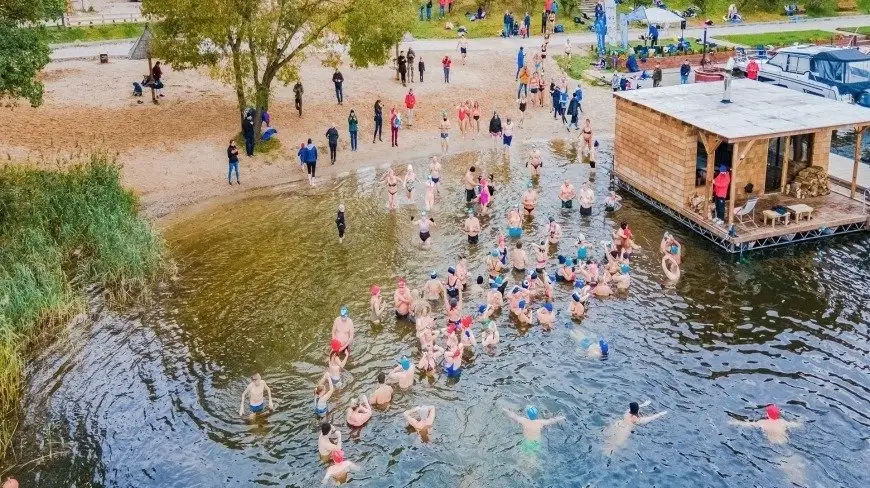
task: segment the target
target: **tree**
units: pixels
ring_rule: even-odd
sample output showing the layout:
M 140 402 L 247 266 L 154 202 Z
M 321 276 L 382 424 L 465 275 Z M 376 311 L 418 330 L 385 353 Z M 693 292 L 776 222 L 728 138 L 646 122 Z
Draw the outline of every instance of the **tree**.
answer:
M 580 5 L 579 0 L 559 0 L 559 6 L 562 8 L 560 13 L 569 19 L 572 18 L 574 11 L 578 9 Z
M 143 12 L 160 19 L 155 31 L 155 55 L 180 70 L 208 66 L 217 77 L 235 87 L 240 115 L 248 106 L 253 106 L 258 114 L 269 109 L 273 85 L 276 81 L 286 85 L 299 79 L 298 68 L 305 56 L 320 47 L 330 51 L 340 45 L 347 46 L 347 55 L 355 66 L 383 65 L 389 58 L 389 48 L 400 41 L 413 18 L 409 15 L 411 0 L 143 0 Z
M 0 102 L 13 103 L 19 99 L 27 99 L 34 108 L 42 103 L 43 93 L 43 84 L 37 79 L 38 74 L 50 60 L 50 52 L 41 26 L 37 23 L 45 19 L 59 16 L 65 9 L 65 0 L 0 0 Z

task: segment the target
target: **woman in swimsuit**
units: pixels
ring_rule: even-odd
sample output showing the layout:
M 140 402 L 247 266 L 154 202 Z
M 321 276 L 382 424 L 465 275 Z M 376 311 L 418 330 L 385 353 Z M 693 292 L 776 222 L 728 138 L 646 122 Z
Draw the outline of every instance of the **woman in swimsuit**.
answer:
M 479 121 L 481 113 L 479 103 L 476 99 L 473 103 L 471 114 L 473 118 L 475 126 L 476 131 L 479 135 L 480 131 Z
M 465 255 L 460 255 L 458 262 L 456 266 L 456 276 L 461 289 L 463 291 L 467 290 L 468 266 L 467 259 Z
M 382 181 L 386 182 L 388 193 L 388 204 L 391 211 L 396 209 L 395 196 L 397 192 L 399 181 L 398 177 L 395 175 L 395 171 L 390 167 L 387 174 Z
M 496 280 L 500 273 L 504 268 L 503 264 L 500 259 L 500 253 L 498 249 L 494 249 L 491 253 L 490 257 L 487 260 L 487 265 L 489 272 L 489 277 L 491 281 Z
M 440 194 L 440 188 L 439 184 L 440 180 L 440 175 L 442 167 L 440 162 L 437 156 L 433 156 L 430 161 L 429 170 L 432 180 L 435 185 L 436 195 Z
M 423 349 L 423 353 L 418 365 L 419 370 L 428 376 L 434 374 L 438 359 L 444 354 L 444 349 L 440 346 L 436 344 L 430 344 L 427 348 Z
M 465 137 L 466 127 L 466 121 L 468 110 L 467 104 L 464 100 L 457 108 L 458 113 L 459 125 L 460 131 L 463 137 Z
M 489 215 L 489 209 L 488 207 L 490 202 L 489 187 L 486 180 L 482 176 L 478 177 L 479 187 L 478 203 L 480 207 L 479 212 L 482 215 Z
M 535 69 L 531 75 L 529 83 L 529 90 L 531 94 L 531 98 L 533 99 L 537 98 L 537 94 L 539 89 L 539 84 L 540 76 L 538 72 L 538 66 L 539 62 L 536 54 Z
M 504 234 L 500 232 L 498 239 L 497 249 L 499 252 L 499 259 L 503 266 L 507 264 L 508 251 L 506 245 L 506 238 Z
M 348 349 L 344 349 L 344 358 L 341 358 L 338 352 L 331 352 L 328 362 L 327 371 L 333 384 L 337 388 L 341 388 L 341 370 L 345 365 L 349 355 Z
M 448 267 L 448 275 L 445 284 L 446 297 L 449 299 L 458 299 L 460 292 L 460 284 L 459 279 L 456 274 L 456 269 L 453 267 Z
M 427 249 L 431 247 L 431 242 L 430 225 L 434 225 L 434 220 L 430 218 L 427 218 L 427 212 L 423 210 L 419 219 L 416 219 L 419 227 L 419 236 L 422 242 L 421 244 L 422 248 Z M 413 222 L 415 219 L 413 216 L 411 219 Z
M 542 75 L 539 79 L 539 83 L 538 100 L 539 106 L 543 107 L 544 103 L 545 86 L 545 81 L 543 76 Z
M 327 414 L 328 408 L 328 401 L 334 391 L 334 385 L 329 373 L 326 371 L 314 391 L 314 408 L 315 414 L 321 417 Z
M 519 100 L 519 107 L 520 115 L 517 126 L 518 128 L 522 128 L 524 119 L 524 114 L 526 110 L 527 104 L 527 100 L 524 94 Z
M 407 192 L 407 197 L 409 201 L 413 201 L 413 190 L 415 186 L 416 180 L 416 176 L 412 165 L 407 165 L 407 170 L 403 180 L 403 184 Z
M 508 236 L 512 238 L 517 238 L 521 237 L 522 233 L 521 226 L 520 228 L 522 222 L 519 210 L 519 205 L 515 205 L 512 209 L 509 210 L 507 218 L 508 222 Z
M 488 194 L 489 192 L 490 203 L 492 203 L 492 200 L 494 196 L 495 191 L 494 182 L 494 175 L 490 173 L 488 181 L 487 179 L 487 184 Z
M 592 152 L 592 133 L 591 122 L 589 118 L 586 118 L 583 126 L 581 132 L 584 144 L 582 153 L 587 154 L 591 156 Z
M 536 272 L 540 274 L 544 273 L 548 259 L 548 251 L 547 246 L 545 241 L 541 241 L 541 244 L 532 244 L 536 249 Z

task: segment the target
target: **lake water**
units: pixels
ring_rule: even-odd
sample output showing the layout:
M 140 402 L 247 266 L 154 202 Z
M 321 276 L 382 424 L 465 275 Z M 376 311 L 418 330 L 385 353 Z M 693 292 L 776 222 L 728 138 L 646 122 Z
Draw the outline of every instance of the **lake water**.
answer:
M 593 180 L 599 199 L 591 218 L 558 209 L 557 188 L 566 175 L 578 186 L 590 173 L 563 144 L 547 144 L 538 218 L 525 226 L 525 236 L 541 236 L 551 213 L 566 229 L 558 253 L 573 254 L 578 232 L 594 243 L 607 238 L 620 220 L 628 220 L 643 248 L 632 265 L 633 283 L 629 295 L 593 301 L 587 318 L 574 324 L 566 312 L 570 288 L 557 286 L 558 326 L 551 332 L 517 330 L 505 313 L 498 318 L 503 339 L 494 356 L 478 352 L 458 381 L 441 378 L 419 381 L 410 392 L 397 392 L 391 409 L 379 413 L 344 446 L 348 458 L 363 467 L 351 477 L 353 486 L 488 487 L 553 486 L 790 486 L 867 486 L 870 457 L 869 239 L 867 233 L 749 254 L 738 262 L 627 195 L 616 213 L 604 213 L 602 202 L 610 183 L 604 160 Z M 311 409 L 313 386 L 323 372 L 332 321 L 341 305 L 348 305 L 358 333 L 341 389 L 333 395 L 329 417 L 347 434 L 343 413 L 352 397 L 373 391 L 378 372 L 392 368 L 399 356 L 420 357 L 412 326 L 389 319 L 377 326 L 367 318 L 368 288 L 378 282 L 389 299 L 397 276 L 406 276 L 413 287 L 421 286 L 433 268 L 443 277 L 459 253 L 468 252 L 472 277 L 485 272 L 485 258 L 504 223 L 504 212 L 519 199 L 528 174 L 517 153 L 510 164 L 493 155 L 464 154 L 445 163 L 446 187 L 435 211 L 434 248 L 423 252 L 410 219 L 417 207 L 404 203 L 395 214 L 387 212 L 382 170 L 363 172 L 314 188 L 294 187 L 211 208 L 174 224 L 164 233 L 179 268 L 176 279 L 158 288 L 155 302 L 142 310 L 112 312 L 95 305 L 96 322 L 70 331 L 34 357 L 29 366 L 26 416 L 15 445 L 21 459 L 45 458 L 13 472 L 25 486 L 158 486 L 163 487 L 280 486 L 318 486 L 325 470 L 315 451 L 318 422 Z M 460 181 L 467 165 L 475 163 L 496 175 L 495 217 L 485 220 L 480 246 L 469 248 L 460 229 L 465 209 Z M 602 454 L 603 430 L 626 410 L 629 402 L 651 399 L 647 413 L 668 409 L 666 417 L 638 429 L 621 450 L 609 457 Z M 500 409 L 519 409 L 534 403 L 545 417 L 565 415 L 568 420 L 545 431 L 541 454 L 530 456 L 520 450 L 521 431 Z M 786 419 L 805 422 L 785 446 L 770 446 L 759 431 L 729 427 L 728 419 L 759 419 L 767 402 L 780 404 Z M 274 394 L 279 409 L 266 419 L 251 424 L 237 416 L 241 393 L 253 372 L 261 372 Z M 675 285 L 666 283 L 659 264 L 658 241 L 667 229 L 683 240 L 686 257 L 682 279 Z M 435 405 L 438 414 L 430 443 L 406 431 L 400 412 L 420 403 Z M 607 360 L 587 359 L 569 335 L 572 328 L 609 340 L 612 352 Z M 333 219 L 339 201 L 347 204 L 348 238 L 339 246 Z M 423 161 L 416 161 L 418 176 L 426 173 Z

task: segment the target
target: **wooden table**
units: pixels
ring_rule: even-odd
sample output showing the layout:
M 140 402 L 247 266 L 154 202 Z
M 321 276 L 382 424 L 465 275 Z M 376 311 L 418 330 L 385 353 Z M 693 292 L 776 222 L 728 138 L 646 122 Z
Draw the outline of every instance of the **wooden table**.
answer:
M 804 204 L 794 204 L 786 207 L 789 211 L 795 215 L 795 222 L 799 222 L 803 219 L 809 220 L 811 219 L 814 208 Z
M 762 213 L 764 217 L 764 223 L 766 226 L 769 220 L 772 227 L 775 227 L 777 221 L 783 221 L 784 225 L 788 225 L 789 221 L 789 214 L 788 212 L 780 214 L 781 213 L 771 210 L 764 210 Z

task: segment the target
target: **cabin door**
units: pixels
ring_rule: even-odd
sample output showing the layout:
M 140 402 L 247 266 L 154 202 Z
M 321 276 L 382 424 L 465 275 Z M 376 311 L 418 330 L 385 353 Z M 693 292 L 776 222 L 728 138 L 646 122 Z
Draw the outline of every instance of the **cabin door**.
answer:
M 769 144 L 764 193 L 779 192 L 782 186 L 782 171 L 784 159 L 786 139 L 782 137 L 771 139 Z

